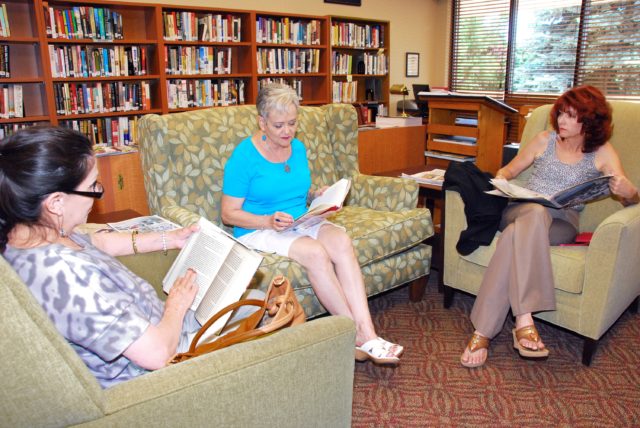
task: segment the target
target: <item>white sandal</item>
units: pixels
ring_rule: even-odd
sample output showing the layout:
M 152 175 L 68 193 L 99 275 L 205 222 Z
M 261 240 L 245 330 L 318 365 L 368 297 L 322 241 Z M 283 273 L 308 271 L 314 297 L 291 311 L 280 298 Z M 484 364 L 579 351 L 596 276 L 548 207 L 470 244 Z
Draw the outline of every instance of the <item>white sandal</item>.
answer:
M 403 355 L 404 349 L 405 348 L 401 345 L 390 342 L 380 337 L 377 338 L 383 342 L 384 342 L 384 347 L 394 355 L 399 358 Z
M 388 345 L 397 346 L 378 337 L 379 338 L 371 339 L 360 346 L 356 346 L 355 353 L 355 359 L 358 361 L 365 361 L 370 360 L 377 364 L 384 364 L 395 365 L 399 364 L 400 360 L 398 356 L 388 348 Z

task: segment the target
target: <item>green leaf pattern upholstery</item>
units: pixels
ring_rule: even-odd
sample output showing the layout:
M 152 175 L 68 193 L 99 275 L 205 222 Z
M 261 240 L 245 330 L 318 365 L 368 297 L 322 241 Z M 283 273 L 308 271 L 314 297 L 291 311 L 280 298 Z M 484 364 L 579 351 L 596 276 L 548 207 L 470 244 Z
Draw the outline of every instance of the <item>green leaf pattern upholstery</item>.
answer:
M 297 137 L 305 144 L 314 187 L 329 185 L 343 177 L 352 178 L 352 186 L 344 208 L 330 219 L 337 224 L 344 226 L 353 240 L 358 260 L 362 268 L 368 295 L 374 295 L 426 275 L 430 270 L 431 247 L 421 243 L 434 233 L 429 210 L 417 208 L 418 186 L 409 180 L 361 175 L 358 170 L 357 116 L 353 106 L 335 104 L 319 107 L 301 107 L 299 111 Z M 183 225 L 193 224 L 201 216 L 221 225 L 220 206 L 224 165 L 238 143 L 258 129 L 256 108 L 252 105 L 208 109 L 165 115 L 147 115 L 140 120 L 138 129 L 145 184 L 150 211 Z M 285 257 L 264 253 L 264 259 L 252 286 L 265 289 L 273 275 L 284 274 L 290 279 L 309 318 L 327 312 L 318 301 L 301 266 Z

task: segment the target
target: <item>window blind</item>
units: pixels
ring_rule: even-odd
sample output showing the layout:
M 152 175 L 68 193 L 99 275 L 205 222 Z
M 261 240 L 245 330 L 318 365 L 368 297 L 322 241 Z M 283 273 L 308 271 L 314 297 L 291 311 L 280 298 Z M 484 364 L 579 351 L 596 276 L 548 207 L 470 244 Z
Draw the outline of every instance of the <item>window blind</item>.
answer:
M 499 98 L 504 97 L 508 41 L 510 0 L 459 0 L 454 2 L 453 14 L 454 18 L 449 86 L 451 90 L 466 92 L 479 92 Z
M 610 98 L 625 98 L 640 99 L 640 0 L 454 0 L 453 13 L 450 83 L 451 90 L 483 93 L 501 98 L 528 98 L 556 96 L 573 86 L 588 84 L 598 87 Z

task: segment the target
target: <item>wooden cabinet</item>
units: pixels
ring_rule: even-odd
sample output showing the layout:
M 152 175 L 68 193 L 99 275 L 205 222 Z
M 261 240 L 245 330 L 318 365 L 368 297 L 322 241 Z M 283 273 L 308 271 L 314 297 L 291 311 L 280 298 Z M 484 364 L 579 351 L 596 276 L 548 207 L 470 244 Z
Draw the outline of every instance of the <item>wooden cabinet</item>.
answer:
M 117 211 L 130 209 L 147 216 L 149 212 L 144 186 L 139 153 L 98 157 L 99 180 L 105 188 L 103 199 L 95 201 L 93 209 L 89 216 L 89 221 L 93 221 L 91 217 Z
M 377 21 L 354 18 L 332 16 L 330 21 L 331 27 L 332 101 L 369 105 L 373 111 L 372 119 L 376 113 L 378 104 L 385 104 L 388 108 L 389 98 L 389 67 L 390 25 L 388 21 Z
M 434 94 L 432 95 L 419 95 L 420 99 L 428 101 L 429 105 L 429 116 L 427 150 L 426 154 L 428 166 L 439 167 L 445 167 L 451 161 L 473 160 L 479 169 L 495 174 L 502 164 L 503 146 L 506 138 L 505 115 L 517 111 L 503 103 L 486 96 L 455 94 Z
M 372 175 L 384 173 L 390 171 L 399 171 L 406 168 L 422 167 L 426 164 L 424 155 L 426 135 L 426 125 L 419 126 L 384 128 L 369 129 L 359 131 L 358 136 L 359 169 L 361 173 Z

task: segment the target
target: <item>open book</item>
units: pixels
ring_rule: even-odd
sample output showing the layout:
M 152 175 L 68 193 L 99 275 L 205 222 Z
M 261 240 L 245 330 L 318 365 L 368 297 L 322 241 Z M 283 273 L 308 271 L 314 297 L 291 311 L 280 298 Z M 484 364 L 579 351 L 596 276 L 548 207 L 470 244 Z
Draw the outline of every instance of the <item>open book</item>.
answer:
M 191 307 L 195 312 L 196 318 L 202 325 L 214 314 L 224 307 L 239 300 L 244 292 L 261 262 L 262 256 L 249 249 L 214 224 L 201 217 L 199 221 L 200 230 L 192 235 L 184 246 L 163 280 L 163 290 L 168 293 L 178 277 L 184 276 L 189 267 L 197 272 L 196 284 L 200 287 Z M 215 322 L 208 331 L 215 333 L 223 328 L 231 312 Z
M 499 196 L 507 197 L 515 200 L 539 203 L 552 208 L 563 208 L 578 205 L 610 195 L 609 184 L 610 175 L 603 175 L 580 183 L 560 191 L 552 195 L 544 195 L 516 185 L 504 179 L 491 179 L 490 182 L 497 188 L 491 191 L 487 191 L 487 193 Z
M 320 222 L 327 216 L 341 208 L 350 188 L 351 180 L 343 178 L 325 190 L 323 194 L 312 201 L 306 213 L 296 219 L 286 230 L 310 227 Z

